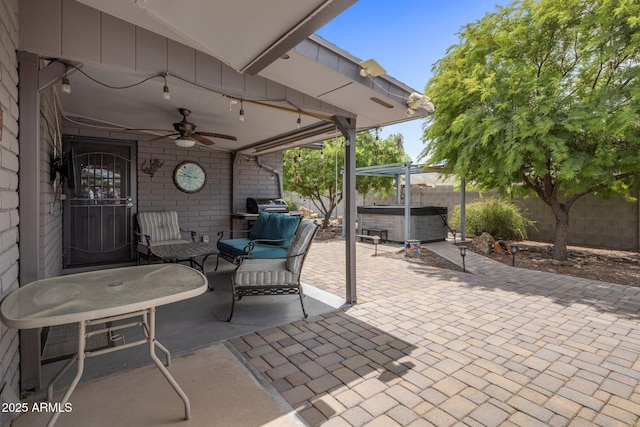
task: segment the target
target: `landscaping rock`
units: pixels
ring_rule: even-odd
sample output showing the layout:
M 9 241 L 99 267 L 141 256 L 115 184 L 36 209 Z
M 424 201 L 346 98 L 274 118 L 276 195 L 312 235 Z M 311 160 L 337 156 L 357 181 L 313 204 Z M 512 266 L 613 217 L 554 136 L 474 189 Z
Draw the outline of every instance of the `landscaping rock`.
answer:
M 491 234 L 487 233 L 488 232 L 484 232 L 479 236 L 473 239 L 472 250 L 479 253 L 488 254 L 492 251 L 495 241 Z

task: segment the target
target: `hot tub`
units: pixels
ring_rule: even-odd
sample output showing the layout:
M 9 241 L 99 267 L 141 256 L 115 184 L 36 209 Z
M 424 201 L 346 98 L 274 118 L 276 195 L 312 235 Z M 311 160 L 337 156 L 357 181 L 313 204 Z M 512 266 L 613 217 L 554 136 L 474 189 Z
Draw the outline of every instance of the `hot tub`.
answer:
M 446 240 L 447 230 L 445 224 L 447 213 L 447 207 L 425 206 L 411 206 L 410 211 L 410 233 L 408 239 L 405 238 L 405 207 L 400 205 L 357 206 L 357 215 L 359 233 L 363 233 L 363 230 L 387 230 L 388 241 L 403 242 L 407 240 L 419 240 L 421 243 Z M 378 234 L 378 232 L 372 232 L 369 234 Z

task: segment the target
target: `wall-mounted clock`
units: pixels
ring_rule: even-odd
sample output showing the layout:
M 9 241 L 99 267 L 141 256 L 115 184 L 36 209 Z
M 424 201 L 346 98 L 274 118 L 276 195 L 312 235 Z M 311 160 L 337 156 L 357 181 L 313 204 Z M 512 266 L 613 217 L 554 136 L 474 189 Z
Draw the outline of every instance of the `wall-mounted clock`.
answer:
M 188 193 L 195 193 L 202 190 L 206 182 L 206 172 L 196 161 L 183 161 L 176 166 L 173 175 L 174 182 L 177 188 L 182 191 Z

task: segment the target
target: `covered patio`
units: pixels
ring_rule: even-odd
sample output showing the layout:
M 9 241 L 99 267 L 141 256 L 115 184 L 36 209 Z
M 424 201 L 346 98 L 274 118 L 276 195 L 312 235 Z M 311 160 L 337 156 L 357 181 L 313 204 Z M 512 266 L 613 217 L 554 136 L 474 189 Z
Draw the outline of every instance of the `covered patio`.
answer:
M 640 400 L 638 370 L 640 343 L 638 339 L 640 292 L 637 288 L 511 267 L 471 252 L 467 260 L 468 273 L 433 268 L 399 259 L 375 257 L 370 244 L 358 243 L 358 274 L 362 303 L 261 329 L 175 359 L 172 371 L 193 397 L 193 421 L 182 421 L 180 402 L 157 372 L 145 367 L 81 384 L 73 413 L 63 414 L 69 426 L 86 425 L 87 418 L 97 427 L 114 425 L 198 425 L 338 426 L 379 425 L 390 426 L 467 425 L 501 426 L 522 425 L 632 425 L 638 422 Z M 344 243 L 338 239 L 314 243 L 303 281 L 320 289 L 340 289 L 344 279 Z M 458 249 L 450 242 L 428 243 L 430 249 L 454 262 L 461 263 Z M 28 414 L 24 421 L 37 419 L 38 414 Z
M 1 223 L 16 240 L 6 244 L 2 294 L 39 279 L 94 269 L 129 265 L 134 262 L 133 215 L 142 211 L 176 210 L 183 226 L 202 239 L 215 236 L 218 231 L 234 228 L 230 213 L 244 210 L 246 197 L 281 197 L 282 149 L 313 144 L 340 135 L 353 142 L 357 132 L 427 116 L 430 111 L 416 90 L 366 65 L 363 61 L 311 33 L 356 0 L 332 0 L 304 3 L 280 0 L 275 4 L 197 1 L 187 9 L 176 10 L 173 2 L 66 0 L 19 1 L 2 20 L 12 30 L 6 50 L 17 54 L 3 59 L 3 67 L 13 71 L 2 76 L 10 98 L 3 97 L 3 162 L 9 196 L 3 198 L 8 213 Z M 81 170 L 101 171 L 100 180 L 121 183 L 117 206 L 127 212 L 118 229 L 128 240 L 119 249 L 121 257 L 92 262 L 104 248 L 88 250 L 79 260 L 70 259 L 77 251 L 68 206 L 79 196 Z M 3 395 L 9 402 L 19 395 L 41 389 L 43 383 L 40 330 L 5 331 L 1 344 L 10 350 L 4 356 Z M 356 303 L 355 204 L 347 206 L 343 302 Z M 197 193 L 180 192 L 173 183 L 174 168 L 186 160 L 201 164 L 208 175 L 207 184 Z M 346 143 L 346 200 L 355 200 L 355 144 Z M 99 159 L 107 150 L 112 159 L 124 159 L 117 175 L 99 165 L 82 163 L 78 158 Z

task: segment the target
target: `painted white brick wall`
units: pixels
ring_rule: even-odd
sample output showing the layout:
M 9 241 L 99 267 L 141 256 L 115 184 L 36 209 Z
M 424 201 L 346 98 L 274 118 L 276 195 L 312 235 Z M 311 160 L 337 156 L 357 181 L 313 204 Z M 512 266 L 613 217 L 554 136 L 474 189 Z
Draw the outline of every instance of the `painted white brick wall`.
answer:
M 62 146 L 60 131 L 55 124 L 60 122 L 61 117 L 55 117 L 57 111 L 54 107 L 55 102 L 53 87 L 40 92 L 41 107 L 40 122 L 40 136 L 41 164 L 40 171 L 41 183 L 40 208 L 41 240 L 42 244 L 38 256 L 44 261 L 40 263 L 42 271 L 40 277 L 52 277 L 59 276 L 62 272 L 63 262 L 62 258 L 63 250 L 62 239 L 63 235 L 62 214 L 62 203 L 61 199 L 62 189 L 59 178 L 51 182 L 50 173 L 51 157 L 60 154 Z
M 18 80 L 16 51 L 18 42 L 18 0 L 0 0 L 0 108 L 2 112 L 2 135 L 0 139 L 0 299 L 4 298 L 9 292 L 18 288 L 19 262 L 18 235 L 19 218 L 18 209 L 18 157 L 19 153 L 18 142 Z M 19 342 L 17 330 L 8 328 L 0 322 L 0 365 L 2 376 L 0 386 L 5 384 L 19 396 Z

